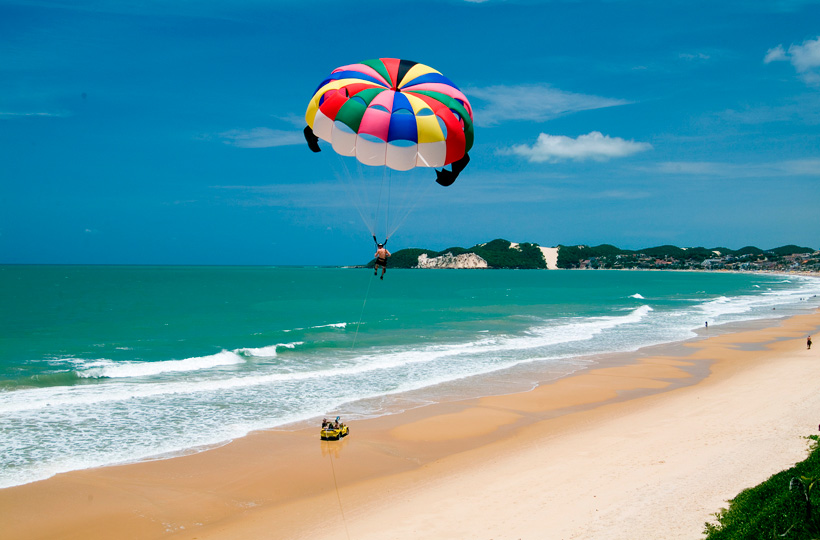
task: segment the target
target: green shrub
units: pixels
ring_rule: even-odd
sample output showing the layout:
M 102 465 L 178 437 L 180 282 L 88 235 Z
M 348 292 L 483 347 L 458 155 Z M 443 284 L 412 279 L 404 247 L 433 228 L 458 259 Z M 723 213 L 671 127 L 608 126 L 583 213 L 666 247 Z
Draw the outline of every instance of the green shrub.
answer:
M 730 501 L 730 505 L 715 514 L 716 522 L 705 524 L 706 540 L 763 540 L 770 539 L 807 540 L 820 538 L 820 453 L 817 436 L 810 436 L 812 441 L 809 457 L 788 470 L 777 473 L 761 484 L 743 491 Z

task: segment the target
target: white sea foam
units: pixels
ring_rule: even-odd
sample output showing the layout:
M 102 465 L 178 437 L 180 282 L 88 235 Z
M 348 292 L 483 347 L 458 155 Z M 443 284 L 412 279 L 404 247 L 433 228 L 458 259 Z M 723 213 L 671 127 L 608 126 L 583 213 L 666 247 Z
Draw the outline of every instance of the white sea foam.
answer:
M 640 299 L 644 299 L 644 298 L 641 294 L 637 293 L 629 296 L 631 298 Z
M 348 324 L 347 322 L 341 322 L 339 323 L 334 323 L 319 325 L 312 326 L 306 329 L 309 330 L 325 328 L 336 328 L 345 329 Z M 295 331 L 300 331 L 307 330 L 304 328 L 295 328 L 283 330 L 283 332 L 287 333 Z
M 244 348 L 238 349 L 234 352 L 246 356 L 261 358 L 273 358 L 277 356 L 277 349 L 281 347 L 292 349 L 305 343 L 302 341 L 297 341 L 299 342 L 283 343 L 270 346 L 255 348 Z
M 766 292 L 732 297 L 723 296 L 704 302 L 697 307 L 707 317 L 724 321 L 741 320 L 743 315 L 762 312 L 780 305 L 796 304 L 803 297 L 816 294 L 818 287 L 818 280 L 810 278 L 803 278 L 798 287 L 777 291 L 767 288 Z M 784 280 L 783 283 L 792 283 L 792 280 Z
M 240 375 L 228 377 L 206 377 L 196 380 L 180 380 L 154 383 L 149 385 L 127 382 L 128 378 L 152 375 L 170 371 L 190 371 L 194 365 L 198 369 L 243 362 L 243 358 L 231 351 L 223 351 L 217 355 L 180 361 L 150 362 L 122 365 L 106 360 L 97 361 L 102 365 L 89 368 L 87 377 L 103 377 L 124 379 L 122 383 L 110 383 L 103 386 L 62 386 L 21 390 L 11 393 L 0 393 L 0 412 L 6 413 L 60 407 L 108 403 L 170 395 L 185 395 L 218 392 L 275 384 L 291 384 L 312 380 L 348 377 L 406 367 L 413 364 L 432 363 L 445 358 L 471 358 L 502 353 L 511 358 L 495 365 L 491 370 L 509 367 L 527 359 L 516 352 L 565 343 L 588 340 L 605 330 L 639 322 L 653 310 L 648 306 L 642 306 L 625 315 L 595 318 L 546 327 L 533 327 L 523 335 L 487 338 L 469 342 L 413 347 L 391 351 L 369 351 L 354 357 L 348 365 L 332 365 L 307 371 Z M 447 379 L 446 370 L 442 378 Z
M 346 328 L 346 327 L 348 323 L 344 322 L 340 322 L 342 323 L 336 323 L 321 325 L 314 326 L 310 327 L 311 329 L 326 328 Z
M 77 366 L 76 373 L 79 378 L 107 378 L 111 379 L 120 378 L 146 377 L 175 372 L 191 372 L 211 369 L 219 367 L 241 364 L 245 362 L 245 357 L 271 358 L 276 357 L 278 348 L 282 347 L 292 349 L 305 342 L 300 342 L 282 343 L 266 347 L 254 348 L 244 348 L 231 351 L 225 350 L 213 355 L 194 357 L 178 360 L 155 361 L 151 362 L 141 361 L 115 361 L 108 359 L 95 359 L 91 360 L 74 358 L 62 360 L 71 362 Z
M 89 362 L 85 368 L 77 371 L 77 375 L 82 378 L 121 378 L 144 377 L 157 375 L 172 372 L 181 372 L 205 370 L 220 366 L 234 365 L 243 363 L 244 359 L 234 352 L 224 350 L 219 353 L 207 356 L 187 358 L 180 360 L 172 360 L 152 362 L 116 362 L 109 360 L 101 360 Z
M 490 371 L 510 367 L 519 363 L 531 361 L 523 351 L 589 340 L 602 332 L 624 325 L 639 323 L 653 310 L 650 306 L 644 305 L 630 312 L 626 315 L 586 318 L 555 325 L 535 325 L 521 335 L 492 337 L 464 343 L 454 343 L 380 353 L 359 359 L 356 370 L 360 373 L 365 371 L 393 369 L 411 364 L 430 363 L 447 358 L 463 357 L 471 358 L 502 354 L 508 360 L 497 362 Z M 346 369 L 332 370 L 336 375 L 347 373 Z
M 715 318 L 730 314 L 735 314 L 747 312 L 751 309 L 749 302 L 745 302 L 738 298 L 729 298 L 725 296 L 721 296 L 713 300 L 703 303 L 699 308 L 703 311 L 705 315 L 711 318 Z

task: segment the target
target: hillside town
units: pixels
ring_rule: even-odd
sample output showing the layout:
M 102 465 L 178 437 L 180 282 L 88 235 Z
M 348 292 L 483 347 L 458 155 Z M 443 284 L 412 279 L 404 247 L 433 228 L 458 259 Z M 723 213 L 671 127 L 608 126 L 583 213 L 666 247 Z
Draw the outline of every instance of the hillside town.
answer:
M 662 257 L 652 256 L 642 253 L 618 254 L 595 256 L 578 260 L 576 264 L 567 265 L 566 268 L 592 269 L 659 269 L 757 271 L 790 272 L 820 272 L 820 251 L 782 255 L 771 251 L 759 253 L 733 254 L 725 254 L 715 250 L 709 258 L 698 256 L 685 258 L 666 255 Z

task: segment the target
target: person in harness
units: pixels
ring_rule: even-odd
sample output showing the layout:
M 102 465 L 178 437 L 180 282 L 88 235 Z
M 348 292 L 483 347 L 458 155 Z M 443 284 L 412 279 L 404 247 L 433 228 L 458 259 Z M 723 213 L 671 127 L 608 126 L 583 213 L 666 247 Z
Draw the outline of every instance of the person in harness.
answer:
M 378 274 L 378 269 L 380 265 L 382 268 L 382 274 L 380 279 L 384 279 L 384 273 L 386 272 L 387 260 L 392 254 L 385 248 L 386 239 L 384 243 L 377 243 L 377 250 L 375 254 L 374 276 Z M 375 242 L 375 236 L 374 239 Z

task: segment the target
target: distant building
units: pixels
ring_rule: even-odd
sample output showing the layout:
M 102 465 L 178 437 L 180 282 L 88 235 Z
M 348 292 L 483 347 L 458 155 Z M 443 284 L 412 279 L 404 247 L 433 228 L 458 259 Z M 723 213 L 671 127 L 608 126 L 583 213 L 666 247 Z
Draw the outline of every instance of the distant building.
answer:
M 722 268 L 724 265 L 724 261 L 720 259 L 705 259 L 700 265 L 707 269 Z

